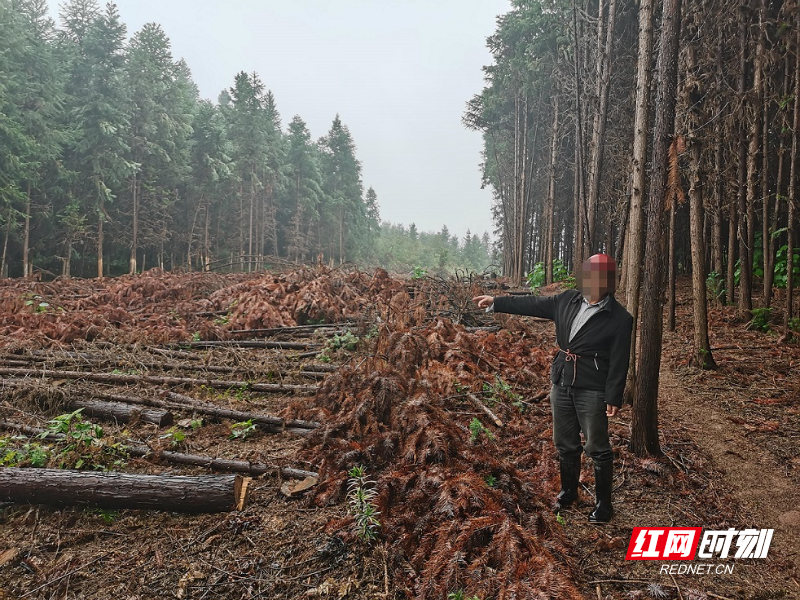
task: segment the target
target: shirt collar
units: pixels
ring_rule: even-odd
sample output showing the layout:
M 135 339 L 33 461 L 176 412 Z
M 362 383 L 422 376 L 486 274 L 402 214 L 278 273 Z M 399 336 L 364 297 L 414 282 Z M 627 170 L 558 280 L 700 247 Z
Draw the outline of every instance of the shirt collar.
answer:
M 590 304 L 586 298 L 582 296 L 581 297 L 584 306 L 595 307 L 602 309 L 606 307 L 611 298 L 611 294 L 607 294 L 602 300 L 595 304 Z

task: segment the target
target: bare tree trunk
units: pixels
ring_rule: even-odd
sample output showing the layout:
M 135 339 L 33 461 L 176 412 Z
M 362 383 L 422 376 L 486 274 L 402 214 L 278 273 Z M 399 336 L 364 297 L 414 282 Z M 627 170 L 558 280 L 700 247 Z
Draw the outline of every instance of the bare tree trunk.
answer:
M 769 126 L 769 104 L 764 102 L 762 108 L 763 122 L 761 143 L 763 148 L 762 155 L 761 184 L 762 212 L 762 249 L 763 271 L 763 288 L 764 306 L 769 308 L 771 301 L 771 293 L 772 279 L 769 274 L 772 267 L 770 252 L 770 241 L 772 229 L 770 229 L 770 215 L 769 170 L 770 166 L 769 155 L 769 138 L 768 134 Z
M 700 182 L 700 162 L 701 154 L 699 141 L 692 140 L 689 147 L 690 163 L 689 186 L 692 275 L 694 334 L 693 356 L 689 358 L 691 363 L 702 369 L 715 369 L 716 365 L 711 352 L 708 331 L 705 256 L 705 247 L 702 224 L 704 210 L 702 192 L 702 186 Z
M 576 110 L 575 115 L 576 132 L 575 147 L 575 232 L 575 246 L 573 260 L 576 274 L 580 268 L 585 256 L 586 249 L 585 245 L 587 221 L 585 194 L 584 162 L 583 157 L 583 128 L 582 124 L 583 112 L 581 99 L 580 54 L 577 20 L 577 7 L 573 1 L 573 27 L 574 49 L 574 77 Z
M 251 173 L 249 213 L 248 238 L 248 272 L 252 270 L 252 266 L 251 262 L 253 254 L 253 238 L 254 216 L 254 211 L 255 193 L 254 184 L 252 180 L 255 174 Z
M 62 276 L 67 279 L 71 277 L 71 256 L 73 245 L 73 241 L 71 235 L 66 244 L 66 256 L 64 257 L 62 269 Z
M 210 270 L 210 237 L 209 233 L 210 221 L 210 208 L 208 199 L 206 199 L 204 204 L 205 220 L 203 249 L 203 270 L 207 272 Z
M 342 204 L 339 211 L 339 263 L 341 264 L 345 261 L 344 250 L 344 208 Z
M 7 218 L 2 257 L 0 261 L 0 277 L 4 278 L 8 276 L 7 267 L 8 266 L 7 259 L 8 242 L 12 227 L 12 220 L 13 212 L 11 206 L 9 205 L 7 213 Z
M 667 330 L 671 332 L 675 332 L 676 286 L 675 243 L 675 227 L 677 203 L 674 198 L 670 207 L 668 237 L 668 291 Z
M 797 190 L 798 136 L 797 132 L 800 131 L 800 28 L 799 23 L 796 27 L 797 34 L 795 47 L 794 102 L 793 125 L 792 129 L 795 133 L 792 137 L 792 145 L 790 161 L 790 173 L 788 195 L 787 242 L 787 292 L 786 307 L 784 317 L 784 339 L 789 340 L 793 336 L 790 323 L 794 315 L 793 297 L 794 277 L 794 238 L 795 216 L 795 204 L 797 200 Z
M 639 11 L 639 41 L 636 82 L 636 95 L 632 170 L 631 199 L 628 228 L 626 236 L 626 263 L 624 269 L 626 273 L 626 295 L 627 309 L 633 317 L 630 363 L 625 393 L 625 403 L 632 404 L 634 384 L 636 375 L 636 357 L 641 269 L 643 258 L 643 233 L 644 210 L 643 197 L 646 185 L 647 148 L 649 135 L 649 89 L 652 75 L 651 71 L 653 32 L 652 21 L 652 0 L 641 0 Z
M 132 228 L 131 254 L 130 257 L 130 274 L 135 274 L 137 270 L 138 228 L 139 230 L 139 203 L 138 184 L 136 174 L 135 172 L 133 175 L 132 187 L 133 205 Z
M 197 205 L 195 209 L 191 227 L 188 233 L 187 250 L 187 267 L 190 273 L 193 270 L 192 249 L 194 238 L 194 233 L 200 212 L 203 208 L 204 204 L 202 197 L 201 200 Z
M 103 255 L 104 241 L 104 200 L 102 195 L 99 200 L 98 221 L 97 259 L 97 277 L 102 279 L 104 275 Z
M 30 249 L 30 232 L 31 210 L 31 184 L 28 182 L 27 187 L 25 209 L 25 217 L 23 251 L 23 277 L 27 279 L 32 275 L 32 271 L 29 259 Z
M 770 231 L 774 233 L 777 229 L 780 207 L 786 148 L 782 134 L 779 138 L 778 153 L 778 165 L 776 179 L 774 209 L 772 213 Z M 772 298 L 772 289 L 774 281 L 775 255 L 775 246 L 776 240 L 773 235 L 769 235 L 765 251 L 764 289 L 765 293 L 765 307 L 770 307 Z M 790 62 L 784 59 L 783 94 L 784 99 L 789 96 L 790 70 Z M 769 132 L 766 123 L 768 122 L 765 116 L 764 136 L 767 137 Z M 781 129 L 790 127 L 783 118 L 780 124 Z M 767 103 L 764 108 L 766 114 L 770 108 Z M 768 204 L 768 196 L 765 194 L 765 205 Z M 765 163 L 764 168 L 767 178 L 768 174 Z M 764 148 L 768 147 L 765 142 Z
M 590 148 L 589 181 L 587 202 L 588 206 L 588 225 L 589 253 L 596 250 L 597 213 L 599 200 L 599 193 L 608 111 L 608 102 L 612 65 L 613 36 L 615 27 L 616 0 L 609 0 L 607 28 L 602 26 L 604 19 L 603 0 L 599 0 L 599 8 L 598 17 L 600 24 L 598 38 L 598 48 L 599 52 L 597 69 L 598 77 L 597 87 L 598 105 L 593 121 L 592 136 Z M 605 33 L 605 41 L 601 40 Z
M 776 178 L 774 210 L 772 211 L 771 220 L 770 231 L 774 233 L 777 229 L 778 221 L 778 216 L 780 212 L 780 204 L 785 157 L 786 150 L 783 139 L 780 140 L 778 151 L 778 166 Z M 764 276 L 765 296 L 765 306 L 770 307 L 772 299 L 772 290 L 774 282 L 775 256 L 775 247 L 776 239 L 772 233 L 769 237 L 765 262 L 765 272 Z
M 674 131 L 678 48 L 681 8 L 681 0 L 664 0 L 662 24 L 657 65 L 656 116 L 654 128 L 653 159 L 653 173 L 647 207 L 647 231 L 645 243 L 645 262 L 641 301 L 641 340 L 638 360 L 632 420 L 631 449 L 637 456 L 661 454 L 658 436 L 658 390 L 662 340 L 663 294 L 665 264 L 664 231 L 664 201 L 667 188 L 668 155 L 670 140 Z
M 745 97 L 747 66 L 747 16 L 748 12 L 743 4 L 739 12 L 740 38 L 739 36 L 740 68 L 738 83 L 738 97 L 740 98 L 742 114 L 739 123 L 739 149 L 737 166 L 739 221 L 738 233 L 740 266 L 738 314 L 740 319 L 747 320 L 751 319 L 752 299 L 752 287 L 751 283 L 752 267 L 751 248 L 748 243 L 751 224 L 748 220 L 749 212 L 748 204 L 750 184 L 750 179 L 748 171 L 748 151 L 749 144 L 746 143 L 746 104 Z M 756 154 L 757 150 L 758 139 L 756 138 Z
M 734 303 L 735 293 L 735 273 L 737 229 L 737 203 L 732 201 L 729 204 L 728 237 L 728 253 L 727 260 L 726 289 L 727 295 L 726 300 L 729 305 Z
M 555 199 L 556 177 L 556 166 L 558 146 L 558 140 L 559 130 L 558 126 L 559 112 L 559 96 L 557 90 L 554 95 L 552 131 L 551 132 L 551 146 L 549 170 L 549 178 L 548 193 L 544 211 L 546 239 L 544 247 L 544 259 L 546 271 L 546 284 L 553 284 L 554 230 L 554 215 Z

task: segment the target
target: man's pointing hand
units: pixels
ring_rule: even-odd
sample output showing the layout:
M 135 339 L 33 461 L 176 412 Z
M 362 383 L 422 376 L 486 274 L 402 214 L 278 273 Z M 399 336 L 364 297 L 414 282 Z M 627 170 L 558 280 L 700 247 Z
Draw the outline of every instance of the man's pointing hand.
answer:
M 494 303 L 494 297 L 486 295 L 480 295 L 482 296 L 477 296 L 472 299 L 477 305 L 480 308 L 487 308 Z

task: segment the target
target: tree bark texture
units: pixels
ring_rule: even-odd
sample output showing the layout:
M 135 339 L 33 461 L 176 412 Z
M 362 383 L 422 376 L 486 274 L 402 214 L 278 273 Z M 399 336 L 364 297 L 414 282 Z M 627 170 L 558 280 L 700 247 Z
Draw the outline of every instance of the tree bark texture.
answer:
M 639 11 L 639 36 L 635 114 L 632 168 L 632 187 L 628 229 L 626 236 L 625 270 L 627 309 L 633 317 L 633 326 L 631 338 L 630 363 L 625 393 L 625 404 L 631 404 L 633 397 L 633 389 L 636 373 L 636 357 L 641 271 L 643 255 L 644 206 L 643 201 L 646 185 L 646 169 L 649 132 L 649 117 L 650 101 L 649 92 L 652 75 L 651 70 L 653 33 L 652 18 L 652 0 L 641 0 Z
M 12 468 L 0 468 L 0 500 L 8 502 L 19 502 L 60 506 L 85 505 L 108 508 L 144 509 L 191 513 L 223 512 L 242 509 L 246 500 L 248 479 L 238 475 L 191 476 L 169 475 L 147 475 L 113 472 L 104 473 L 54 469 Z
M 598 105 L 594 116 L 590 149 L 589 182 L 587 204 L 588 202 L 588 223 L 589 253 L 597 251 L 597 217 L 599 198 L 600 183 L 605 142 L 605 134 L 608 117 L 608 101 L 611 78 L 613 41 L 616 17 L 616 0 L 609 0 L 606 26 L 604 28 L 603 1 L 600 5 L 598 40 L 599 61 L 597 68 L 598 81 L 597 86 Z
M 637 456 L 661 454 L 658 436 L 658 390 L 662 343 L 664 274 L 666 265 L 666 249 L 664 245 L 664 204 L 667 186 L 668 152 L 674 128 L 677 78 L 678 43 L 680 26 L 681 0 L 664 0 L 660 46 L 656 69 L 658 83 L 656 93 L 656 116 L 654 130 L 653 157 L 653 173 L 647 207 L 647 231 L 645 243 L 645 259 L 641 309 L 641 339 L 639 351 L 632 422 L 631 449 Z
M 161 409 L 146 409 L 139 406 L 125 404 L 118 402 L 109 402 L 97 400 L 74 400 L 69 403 L 70 410 L 83 409 L 83 415 L 124 423 L 134 422 L 138 421 L 155 424 L 159 426 L 171 426 L 174 420 L 173 414 L 167 410 Z
M 795 84 L 794 95 L 793 132 L 790 165 L 790 175 L 788 192 L 787 239 L 787 293 L 784 317 L 784 336 L 787 340 L 792 338 L 792 332 L 790 322 L 793 318 L 794 259 L 793 261 L 794 252 L 795 202 L 797 202 L 797 192 L 798 186 L 797 177 L 798 149 L 798 140 L 800 129 L 800 19 L 797 19 L 795 26 L 797 33 L 795 47 L 795 73 L 794 78 Z
M 703 232 L 703 200 L 700 176 L 700 162 L 701 154 L 699 141 L 692 141 L 689 149 L 690 159 L 689 193 L 690 211 L 690 224 L 692 275 L 694 334 L 693 355 L 690 359 L 690 363 L 705 369 L 715 369 L 716 367 L 711 351 L 708 333 L 706 277 L 705 258 L 705 246 Z

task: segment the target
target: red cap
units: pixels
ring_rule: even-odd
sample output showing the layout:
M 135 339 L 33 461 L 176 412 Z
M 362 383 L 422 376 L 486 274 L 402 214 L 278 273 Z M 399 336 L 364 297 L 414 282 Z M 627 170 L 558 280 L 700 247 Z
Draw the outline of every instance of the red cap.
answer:
M 616 264 L 613 258 L 606 254 L 599 253 L 591 256 L 583 263 L 584 270 L 597 271 L 616 271 Z

